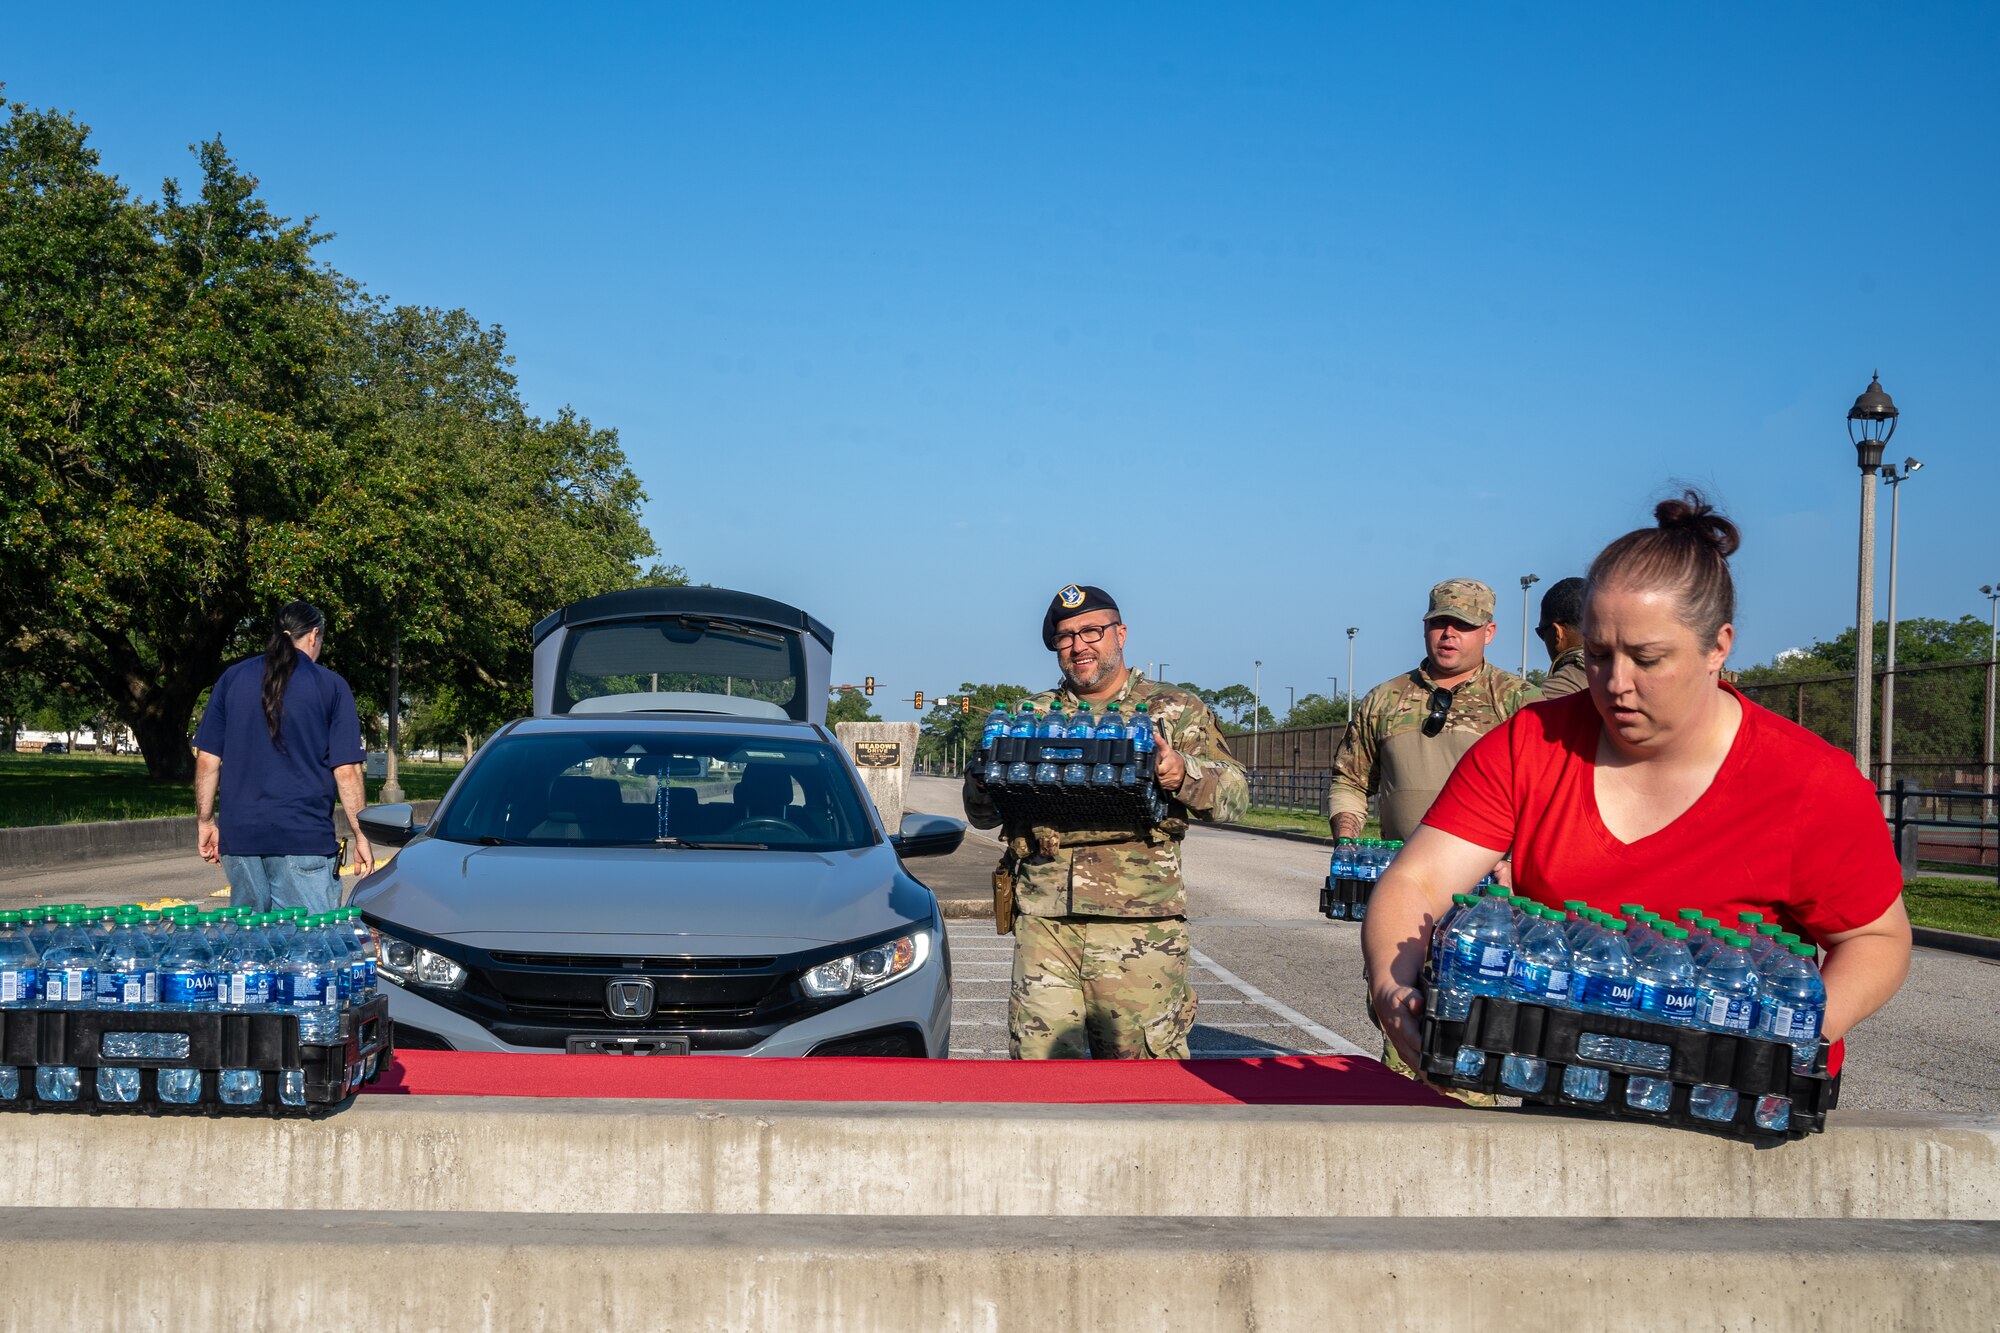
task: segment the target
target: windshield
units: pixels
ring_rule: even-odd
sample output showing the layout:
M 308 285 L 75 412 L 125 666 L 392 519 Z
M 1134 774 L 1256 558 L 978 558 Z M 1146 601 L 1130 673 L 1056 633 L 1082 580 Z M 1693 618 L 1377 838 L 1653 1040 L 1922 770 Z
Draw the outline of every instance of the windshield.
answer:
M 872 844 L 874 836 L 855 786 L 837 754 L 826 744 L 789 738 L 606 731 L 582 734 L 501 736 L 481 752 L 428 832 L 452 842 L 561 847 L 733 845 L 816 851 L 844 850 Z
M 556 712 L 665 709 L 750 714 L 806 720 L 800 691 L 803 671 L 799 636 L 711 617 L 683 616 L 670 618 L 611 622 L 579 627 L 568 635 L 557 670 Z

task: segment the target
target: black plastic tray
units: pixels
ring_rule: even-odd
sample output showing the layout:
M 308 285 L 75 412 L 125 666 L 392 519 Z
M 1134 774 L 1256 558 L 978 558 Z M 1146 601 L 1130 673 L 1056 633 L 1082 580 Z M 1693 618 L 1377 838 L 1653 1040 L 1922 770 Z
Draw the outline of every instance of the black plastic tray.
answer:
M 1822 1041 L 1811 1072 L 1793 1071 L 1791 1046 L 1774 1041 L 1664 1025 L 1641 1019 L 1567 1010 L 1497 997 L 1474 997 L 1465 1020 L 1448 1020 L 1437 1016 L 1438 992 L 1427 984 L 1421 1062 L 1423 1077 L 1437 1085 L 1519 1098 L 1529 1104 L 1559 1107 L 1604 1117 L 1671 1125 L 1767 1145 L 1798 1139 L 1821 1130 L 1835 1104 L 1834 1083 L 1825 1072 L 1829 1045 Z M 1577 1043 L 1584 1032 L 1651 1042 L 1671 1048 L 1671 1067 L 1665 1071 L 1607 1061 L 1578 1059 Z M 1694 1116 L 1688 1109 L 1689 1094 L 1696 1085 L 1730 1088 L 1739 1093 L 1736 1116 L 1726 1123 Z M 1502 1061 L 1509 1054 L 1546 1061 L 1548 1072 L 1541 1093 L 1525 1093 L 1500 1083 Z M 1563 1074 L 1572 1063 L 1607 1072 L 1609 1087 L 1603 1102 L 1577 1100 L 1562 1092 Z M 1674 1085 L 1667 1110 L 1654 1112 L 1630 1106 L 1624 1101 L 1629 1076 L 1671 1081 Z M 1758 1098 L 1774 1095 L 1790 1098 L 1790 1126 L 1781 1132 L 1758 1127 L 1754 1119 Z M 1456 1073 L 1457 1052 L 1466 1046 L 1481 1050 L 1489 1056 L 1476 1079 Z
M 1365 908 L 1378 881 L 1354 878 L 1329 876 L 1324 882 L 1320 899 L 1321 914 L 1333 920 L 1365 920 L 1365 909 L 1361 916 L 1355 916 L 1354 909 L 1358 906 Z
M 19 1068 L 20 1092 L 13 1101 L 0 1101 L 0 1112 L 296 1117 L 319 1118 L 344 1106 L 362 1083 L 379 1079 L 393 1052 L 387 997 L 380 995 L 342 1016 L 338 1041 L 327 1044 L 302 1044 L 297 1016 L 283 1013 L 163 1012 L 0 1010 L 0 1064 Z M 183 1033 L 189 1038 L 187 1055 L 162 1058 L 125 1058 L 102 1053 L 107 1033 Z M 35 1088 L 35 1068 L 41 1065 L 70 1066 L 86 1071 L 77 1101 L 42 1101 Z M 201 1100 L 190 1103 L 162 1103 L 157 1096 L 156 1070 L 190 1067 L 204 1071 Z M 222 1069 L 254 1069 L 263 1074 L 261 1103 L 231 1105 L 220 1102 L 215 1073 Z M 99 1102 L 94 1071 L 107 1065 L 141 1070 L 139 1098 L 132 1102 Z M 288 1105 L 279 1100 L 281 1073 L 301 1071 L 305 1105 Z
M 1135 752 L 1130 739 L 1074 741 L 1062 739 L 1005 737 L 997 739 L 991 751 L 983 752 L 977 762 L 983 767 L 988 758 L 1007 766 L 1017 762 L 1036 763 L 1138 765 L 1140 781 L 1132 787 L 1078 786 L 984 781 L 985 791 L 1007 823 L 1045 825 L 1055 828 L 1147 828 L 1169 817 L 1169 803 L 1154 783 L 1154 754 Z

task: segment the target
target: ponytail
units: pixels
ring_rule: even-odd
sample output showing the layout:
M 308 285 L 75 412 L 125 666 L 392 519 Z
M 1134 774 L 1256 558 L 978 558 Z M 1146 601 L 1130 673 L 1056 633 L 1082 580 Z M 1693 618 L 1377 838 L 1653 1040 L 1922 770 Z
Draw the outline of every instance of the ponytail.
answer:
M 285 693 L 298 658 L 294 640 L 323 626 L 324 617 L 317 608 L 303 601 L 295 601 L 282 607 L 275 618 L 273 632 L 263 655 L 264 669 L 262 691 L 262 705 L 271 739 L 280 751 L 284 749 L 281 732 Z

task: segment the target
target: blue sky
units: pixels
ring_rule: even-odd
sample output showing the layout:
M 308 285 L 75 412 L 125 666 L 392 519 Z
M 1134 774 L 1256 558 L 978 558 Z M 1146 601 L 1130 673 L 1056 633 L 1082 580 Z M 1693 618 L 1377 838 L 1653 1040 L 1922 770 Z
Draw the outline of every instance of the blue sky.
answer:
M 836 627 L 836 679 L 876 675 L 886 697 L 1052 674 L 1036 632 L 1048 596 L 1070 580 L 1107 586 L 1133 626 L 1128 655 L 1213 686 L 1261 675 L 1267 702 L 1346 676 L 1345 625 L 1360 626 L 1355 674 L 1363 688 L 1417 660 L 1424 590 L 1444 576 L 1479 576 L 1501 591 L 1497 660 L 1519 665 L 1520 576 L 1574 574 L 1679 478 L 1705 485 L 1742 525 L 1738 665 L 1851 625 L 1859 482 L 1842 417 L 1876 366 L 1905 415 L 1891 451 L 1928 464 L 1906 488 L 1899 601 L 1903 615 L 1986 614 L 1976 586 L 2000 579 L 1996 218 L 2000 8 L 1985 5 L 574 6 L 101 9 L 67 20 L 57 6 L 9 17 L 0 62 L 9 98 L 76 111 L 110 167 L 146 196 L 192 168 L 185 145 L 218 132 L 282 213 L 320 217 L 329 261 L 395 301 L 462 307 L 508 330 L 527 400 L 545 415 L 567 403 L 622 434 L 663 553 L 701 580 L 794 600 Z

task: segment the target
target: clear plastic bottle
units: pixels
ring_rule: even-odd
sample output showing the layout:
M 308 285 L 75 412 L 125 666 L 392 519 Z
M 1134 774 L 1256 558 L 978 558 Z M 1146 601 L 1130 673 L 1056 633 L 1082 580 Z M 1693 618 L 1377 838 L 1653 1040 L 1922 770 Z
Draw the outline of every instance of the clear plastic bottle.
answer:
M 1531 905 L 1527 909 L 1510 975 L 1510 985 L 1517 1000 L 1559 1008 L 1568 1008 L 1571 956 L 1560 929 L 1561 913 Z M 1540 1093 L 1546 1083 L 1547 1065 L 1543 1059 L 1510 1055 L 1503 1059 L 1500 1078 L 1502 1086 L 1520 1093 Z
M 42 1008 L 52 1010 L 88 1010 L 96 1007 L 99 948 L 85 922 L 84 908 L 61 909 L 42 957 L 44 993 Z M 76 1101 L 81 1095 L 81 1069 L 73 1066 L 40 1065 L 35 1076 L 37 1096 L 43 1101 Z
M 22 922 L 23 912 L 0 910 L 0 1009 L 33 1009 L 38 1005 L 41 991 L 41 959 Z M 0 1101 L 14 1101 L 20 1097 L 20 1069 L 12 1065 L 0 1065 Z
M 1067 720 L 1059 705 L 1052 704 L 1046 714 L 1040 721 L 1037 728 L 1038 737 L 1047 740 L 1062 740 L 1068 737 Z M 1060 784 L 1060 768 L 1057 763 L 1044 759 L 1034 766 L 1033 782 L 1038 786 L 1054 787 Z
M 266 1013 L 273 1008 L 276 959 L 263 927 L 264 917 L 246 913 L 234 918 L 235 926 L 218 967 L 218 1007 L 233 1013 Z M 253 1105 L 263 1100 L 262 1073 L 255 1069 L 222 1069 L 218 1076 L 218 1097 L 226 1105 Z
M 158 956 L 140 909 L 129 907 L 118 911 L 112 931 L 100 951 L 97 976 L 98 1008 L 140 1013 L 157 1009 L 159 998 Z M 106 1103 L 128 1103 L 137 1101 L 141 1088 L 141 1068 L 134 1066 L 101 1064 L 96 1073 L 97 1099 Z
M 1330 907 L 1327 914 L 1334 919 L 1345 919 L 1347 912 L 1346 906 L 1341 902 L 1341 883 L 1352 876 L 1352 839 L 1340 838 L 1329 857 L 1328 882 Z
M 1518 941 L 1513 909 L 1508 902 L 1508 890 L 1493 887 L 1454 921 L 1446 938 L 1444 994 L 1440 1016 L 1459 1020 L 1467 1016 L 1473 996 L 1506 996 Z M 1456 1058 L 1456 1071 L 1461 1077 L 1476 1078 L 1484 1071 L 1486 1053 L 1474 1047 L 1463 1047 Z
M 159 961 L 161 1010 L 177 1012 L 207 1012 L 217 1008 L 217 977 L 214 957 L 200 922 L 188 913 L 175 913 L 175 927 L 168 936 Z M 186 1066 L 160 1067 L 156 1072 L 156 1090 L 162 1103 L 189 1104 L 201 1101 L 203 1076 L 199 1068 Z
M 357 954 L 363 963 L 365 980 L 362 992 L 365 999 L 373 999 L 378 992 L 377 968 L 378 944 L 375 933 L 366 925 L 361 908 L 356 907 L 341 908 L 343 918 L 354 940 Z
M 983 780 L 989 784 L 999 784 L 1005 780 L 1006 768 L 995 756 L 993 748 L 994 742 L 1011 734 L 1012 719 L 1006 704 L 1000 702 L 988 716 L 982 738 Z
M 1617 917 L 1606 917 L 1601 928 L 1595 931 L 1572 954 L 1572 1004 L 1577 1010 L 1617 1017 L 1630 1017 L 1636 998 L 1632 959 L 1623 937 L 1628 924 Z M 1608 1071 L 1585 1062 L 1623 1062 L 1627 1043 L 1621 1038 L 1583 1030 L 1576 1045 L 1579 1062 L 1565 1068 L 1563 1091 L 1576 1100 L 1593 1102 L 1605 1100 L 1609 1087 Z
M 45 949 L 56 924 L 57 914 L 55 908 L 23 909 L 22 916 L 25 931 L 38 954 Z
M 337 1036 L 339 1012 L 338 980 L 329 946 L 319 931 L 309 926 L 296 930 L 278 966 L 276 1005 L 299 1016 L 301 1042 L 307 1044 L 327 1044 Z
M 1032 704 L 1024 703 L 1016 711 L 1009 732 L 1010 737 L 1018 739 L 1030 739 L 1035 735 L 1039 722 L 1036 709 Z M 1006 781 L 1011 784 L 1026 784 L 1032 782 L 1033 772 L 1032 766 L 1023 758 L 1009 764 L 1006 771 Z
M 1087 701 L 1079 701 L 1069 720 L 1069 738 L 1073 741 L 1089 741 L 1097 736 L 1097 724 Z M 1081 761 L 1065 764 L 1062 773 L 1062 781 L 1064 786 L 1079 787 L 1089 784 L 1091 767 Z
M 1095 729 L 1097 740 L 1121 740 L 1125 738 L 1120 705 L 1114 702 L 1107 705 L 1104 712 Z M 1092 766 L 1090 774 L 1090 784 L 1094 786 L 1116 786 L 1118 781 L 1118 768 L 1109 762 L 1101 762 Z
M 1144 771 L 1146 763 L 1145 757 L 1156 753 L 1156 742 L 1149 704 L 1142 702 L 1137 705 L 1129 726 L 1134 762 L 1121 771 L 1120 779 L 1123 786 L 1134 787 L 1140 785 L 1140 774 Z
M 1686 944 L 1688 932 L 1680 927 L 1665 925 L 1658 939 L 1650 940 L 1635 956 L 1636 1012 L 1642 1019 L 1675 1027 L 1692 1027 L 1694 1019 L 1696 970 Z M 1627 1080 L 1627 1104 L 1642 1110 L 1662 1112 L 1670 1107 L 1673 1081 L 1634 1075 Z M 1628 1062 L 1664 1072 L 1671 1068 L 1671 1048 L 1656 1043 L 1631 1042 Z
M 1745 949 L 1749 941 L 1742 936 L 1727 932 L 1720 934 L 1697 978 L 1696 1026 L 1712 1031 L 1747 1037 L 1755 1030 L 1760 996 L 1758 975 Z M 1718 1122 L 1733 1121 L 1740 1101 L 1734 1089 L 1699 1084 L 1690 1091 L 1689 1111 L 1697 1117 Z
M 1785 956 L 1785 949 L 1779 940 L 1784 930 L 1776 923 L 1765 923 L 1757 926 L 1751 936 L 1750 954 L 1753 962 L 1761 971 L 1771 960 Z
M 1816 1059 L 1825 1015 L 1827 995 L 1816 963 L 1817 951 L 1813 945 L 1798 943 L 1787 946 L 1782 954 L 1774 954 L 1760 971 L 1761 998 L 1757 1030 L 1759 1036 L 1793 1045 L 1792 1068 L 1799 1072 L 1810 1071 Z M 1759 1098 L 1753 1115 L 1760 1128 L 1781 1131 L 1789 1128 L 1790 1099 L 1770 1094 Z

